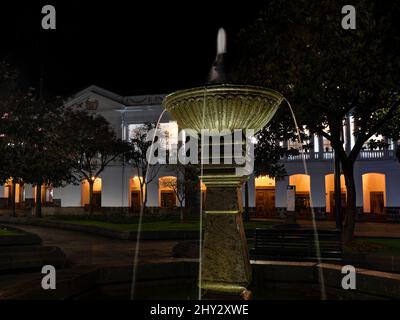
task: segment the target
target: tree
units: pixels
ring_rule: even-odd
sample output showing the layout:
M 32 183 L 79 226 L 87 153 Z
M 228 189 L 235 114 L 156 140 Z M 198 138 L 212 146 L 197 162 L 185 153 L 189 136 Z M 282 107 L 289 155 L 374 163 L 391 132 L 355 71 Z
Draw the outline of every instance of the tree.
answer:
M 299 139 L 293 120 L 289 112 L 287 112 L 281 108 L 271 122 L 256 135 L 257 141 L 255 148 L 255 172 L 256 176 L 263 176 L 267 175 L 281 180 L 286 174 L 285 166 L 280 162 L 283 158 L 299 154 L 299 148 L 306 150 L 310 148 L 311 144 L 308 140 L 309 136 L 304 132 L 303 128 L 299 128 L 300 132 L 300 138 L 302 143 L 298 148 L 288 147 L 284 144 L 288 141 L 298 141 Z
M 242 75 L 245 82 L 271 87 L 281 92 L 292 102 L 301 124 L 305 125 L 309 130 L 326 138 L 339 158 L 344 176 L 347 190 L 347 204 L 344 222 L 343 236 L 345 241 L 349 241 L 353 238 L 356 212 L 356 193 L 354 177 L 354 164 L 365 143 L 383 127 L 389 124 L 399 112 L 400 101 L 398 92 L 400 74 L 397 70 L 400 66 L 400 40 L 395 27 L 399 14 L 399 5 L 393 2 L 385 3 L 369 0 L 361 0 L 353 4 L 357 9 L 357 30 L 344 30 L 341 26 L 341 4 L 334 0 L 316 1 L 279 1 L 275 0 L 270 2 L 255 23 L 242 30 L 239 39 L 242 50 Z M 346 150 L 343 143 L 342 128 L 348 116 L 354 117 L 355 125 L 355 144 L 351 150 Z
M 15 184 L 29 183 L 36 186 L 36 216 L 41 217 L 41 190 L 42 185 L 46 185 L 56 187 L 73 181 L 70 162 L 64 148 L 64 141 L 61 141 L 59 133 L 62 128 L 64 123 L 63 114 L 63 101 L 59 98 L 51 98 L 46 100 L 39 98 L 34 89 L 31 88 L 23 94 L 17 95 L 13 102 L 8 105 L 4 138 L 6 142 L 6 149 L 3 157 L 6 165 L 6 176 L 12 177 L 12 183 L 13 191 L 11 192 L 13 213 L 15 214 Z
M 15 216 L 15 191 L 18 178 L 17 178 L 20 174 L 16 159 L 20 159 L 21 151 L 20 144 L 15 142 L 13 138 L 10 139 L 10 111 L 16 108 L 18 99 L 24 100 L 22 92 L 18 90 L 17 83 L 19 73 L 11 64 L 6 61 L 0 61 L 0 143 L 0 151 L 2 155 L 0 158 L 0 183 L 5 183 L 12 176 L 12 190 L 8 197 L 11 197 L 12 213 Z
M 280 180 L 287 176 L 285 166 L 280 162 L 283 158 L 299 154 L 299 150 L 297 148 L 287 147 L 286 144 L 287 140 L 295 141 L 299 139 L 293 120 L 290 114 L 284 110 L 280 109 L 269 124 L 262 129 L 256 136 L 257 142 L 254 151 L 254 172 L 256 176 L 268 176 Z M 248 180 L 245 183 L 245 212 L 244 219 L 249 222 L 250 219 L 248 209 Z M 303 128 L 300 128 L 300 137 L 303 144 L 298 146 L 304 148 L 309 148 L 309 143 L 307 143 L 308 136 L 304 132 Z
M 175 178 L 174 179 L 168 178 L 161 180 L 161 186 L 165 188 L 173 191 L 175 196 L 179 203 L 180 207 L 179 211 L 180 217 L 181 222 L 183 222 L 185 217 L 184 216 L 184 203 L 186 199 L 188 189 L 189 190 L 193 190 L 195 184 L 199 182 L 193 179 L 188 179 L 188 175 L 193 176 L 196 169 L 191 165 L 184 165 L 179 163 L 177 164 L 169 165 L 173 174 Z
M 36 187 L 35 201 L 36 205 L 35 213 L 37 217 L 41 217 L 42 213 L 42 186 L 59 187 L 69 183 L 74 183 L 76 180 L 72 170 L 73 164 L 65 147 L 68 141 L 64 139 L 61 133 L 64 129 L 65 123 L 63 101 L 59 97 L 44 99 L 36 97 L 20 112 L 24 113 L 19 117 L 19 121 L 25 131 L 24 138 L 24 160 L 22 176 L 23 181 L 31 184 Z
M 398 115 L 394 117 L 393 121 L 389 122 L 378 131 L 378 134 L 391 139 L 393 140 L 396 153 L 395 154 L 396 158 L 400 163 L 400 146 L 399 142 L 400 138 L 400 116 Z M 369 143 L 369 147 L 372 148 L 380 148 L 384 149 L 388 147 L 388 145 L 386 141 L 373 139 L 371 143 Z
M 24 88 L 17 85 L 18 74 L 8 63 L 2 62 L 0 68 L 2 77 L 0 95 L 0 108 L 2 112 L 1 123 L 1 139 L 0 144 L 4 150 L 1 159 L 1 165 L 0 178 L 2 182 L 11 179 L 12 191 L 9 195 L 11 199 L 13 213 L 15 216 L 15 196 L 16 184 L 30 183 L 36 186 L 36 216 L 41 217 L 41 185 L 47 185 L 55 187 L 74 181 L 71 172 L 71 164 L 64 149 L 65 141 L 60 140 L 60 135 L 64 122 L 63 114 L 64 110 L 61 98 L 55 98 L 43 99 L 34 88 Z
M 78 109 L 70 109 L 64 113 L 64 125 L 61 131 L 61 141 L 65 141 L 64 149 L 67 151 L 69 160 L 72 164 L 72 171 L 77 176 L 80 181 L 86 180 L 89 185 L 89 203 L 90 213 L 93 213 L 94 208 L 93 203 L 93 187 L 95 181 L 108 165 L 115 161 L 127 151 L 127 144 L 117 138 L 114 131 L 106 119 L 99 115 L 91 114 L 84 110 Z
M 160 168 L 159 164 L 151 165 L 147 156 L 147 152 L 151 151 L 151 147 L 153 139 L 152 134 L 155 128 L 155 124 L 147 122 L 136 127 L 130 138 L 128 151 L 125 154 L 126 160 L 135 170 L 138 176 L 140 191 L 141 206 L 140 211 L 141 216 L 144 213 L 147 202 L 147 186 L 156 178 Z

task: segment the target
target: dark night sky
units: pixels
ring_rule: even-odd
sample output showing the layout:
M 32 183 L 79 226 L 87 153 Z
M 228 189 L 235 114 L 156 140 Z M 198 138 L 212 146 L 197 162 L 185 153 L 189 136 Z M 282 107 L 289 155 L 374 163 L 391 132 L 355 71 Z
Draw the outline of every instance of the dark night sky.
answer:
M 67 95 L 77 92 L 92 83 L 123 95 L 154 93 L 167 93 L 174 90 L 204 83 L 215 55 L 216 34 L 219 27 L 224 27 L 228 33 L 228 50 L 234 50 L 234 38 L 239 29 L 255 19 L 262 5 L 248 1 L 238 3 L 234 1 L 131 1 L 62 1 L 31 1 L 21 2 L 6 7 L 2 4 L 0 28 L 1 36 L 0 57 L 5 56 L 19 67 L 26 84 L 38 86 L 42 67 L 43 68 L 45 92 Z M 41 9 L 44 4 L 53 4 L 57 11 L 57 30 L 42 30 L 41 25 Z

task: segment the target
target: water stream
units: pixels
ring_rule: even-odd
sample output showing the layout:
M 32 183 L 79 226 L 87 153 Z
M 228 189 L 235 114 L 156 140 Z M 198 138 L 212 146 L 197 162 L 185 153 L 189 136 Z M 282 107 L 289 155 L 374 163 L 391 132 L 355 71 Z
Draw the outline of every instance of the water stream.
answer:
M 326 292 L 324 280 L 323 270 L 321 264 L 321 258 L 319 241 L 318 230 L 316 223 L 315 214 L 312 197 L 312 193 L 310 189 L 310 203 L 312 219 L 312 223 L 314 235 L 314 240 L 316 248 L 316 253 L 318 265 L 318 272 L 319 280 L 321 288 L 321 299 L 326 301 Z M 304 150 L 299 127 L 292 107 L 289 101 L 285 97 L 284 99 L 288 106 L 290 110 L 296 129 L 296 131 L 300 145 L 301 151 L 301 156 L 305 174 L 309 177 L 307 164 L 306 162 Z
M 142 198 L 140 211 L 139 216 L 137 233 L 135 247 L 134 260 L 133 267 L 133 271 L 131 287 L 131 293 L 130 295 L 132 301 L 135 296 L 135 291 L 137 275 L 138 257 L 139 252 L 140 248 L 140 241 L 142 229 L 142 223 L 144 208 L 144 203 Z M 145 186 L 147 186 L 148 176 L 151 160 L 153 153 L 153 147 L 156 134 L 161 120 L 164 114 L 168 110 L 164 109 L 161 113 L 156 124 L 154 132 L 150 149 L 150 159 L 147 160 L 147 165 L 146 174 L 144 178 L 145 180 Z M 138 176 L 140 174 L 138 171 Z

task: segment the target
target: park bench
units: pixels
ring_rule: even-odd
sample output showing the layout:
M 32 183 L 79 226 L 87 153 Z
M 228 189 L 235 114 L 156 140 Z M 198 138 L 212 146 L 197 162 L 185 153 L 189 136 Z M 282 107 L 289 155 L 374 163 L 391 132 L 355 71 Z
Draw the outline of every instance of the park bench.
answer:
M 317 257 L 314 231 L 303 229 L 290 230 L 276 229 L 256 229 L 255 234 L 255 243 L 254 247 L 250 252 L 252 260 L 272 260 L 295 261 L 318 261 Z M 318 230 L 320 256 L 322 261 L 341 261 L 343 253 L 341 237 L 340 232 L 332 230 Z

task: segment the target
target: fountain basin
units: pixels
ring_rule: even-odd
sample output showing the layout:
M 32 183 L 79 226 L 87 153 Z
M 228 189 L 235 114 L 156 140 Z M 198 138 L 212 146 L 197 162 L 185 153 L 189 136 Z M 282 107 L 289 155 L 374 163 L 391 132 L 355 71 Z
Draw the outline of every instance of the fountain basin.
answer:
M 314 262 L 257 261 L 252 261 L 253 277 L 252 283 L 249 287 L 253 293 L 253 300 L 321 300 L 320 284 L 318 282 L 318 263 Z M 150 264 L 143 264 L 139 268 L 137 287 L 137 299 L 151 300 L 156 299 L 180 300 L 185 299 L 198 300 L 197 287 L 198 261 L 177 261 L 168 263 Z M 399 287 L 400 283 L 400 274 L 357 268 L 357 288 L 353 290 L 346 290 L 341 287 L 343 276 L 341 272 L 342 265 L 325 263 L 320 266 L 325 276 L 326 299 L 331 300 L 357 300 L 400 299 Z M 91 294 L 81 297 L 87 299 L 129 299 L 130 279 L 131 274 L 129 268 L 118 267 L 99 270 L 97 278 L 96 288 Z
M 284 98 L 281 94 L 273 90 L 255 86 L 249 86 L 225 84 L 201 87 L 177 91 L 167 96 L 163 101 L 163 105 L 171 114 L 181 128 L 185 129 L 189 128 L 199 132 L 203 129 L 215 130 L 254 129 L 254 133 L 260 131 L 273 117 Z
M 110 266 L 108 267 L 101 267 L 94 270 L 60 270 L 58 274 L 57 291 L 42 290 L 39 286 L 28 286 L 16 287 L 10 292 L 5 292 L 1 299 L 63 299 L 86 300 L 102 300 L 129 299 L 132 276 L 132 266 Z M 318 263 L 311 262 L 252 261 L 253 281 L 250 287 L 253 293 L 253 300 L 321 300 L 317 271 Z M 197 283 L 198 261 L 176 261 L 174 262 L 161 262 L 141 264 L 138 268 L 138 277 L 136 285 L 136 299 L 153 300 L 161 299 L 174 300 L 198 300 Z M 400 274 L 357 268 L 357 290 L 345 290 L 340 287 L 343 276 L 341 272 L 342 265 L 324 264 L 322 266 L 325 277 L 325 284 L 328 300 L 379 299 L 400 299 Z

